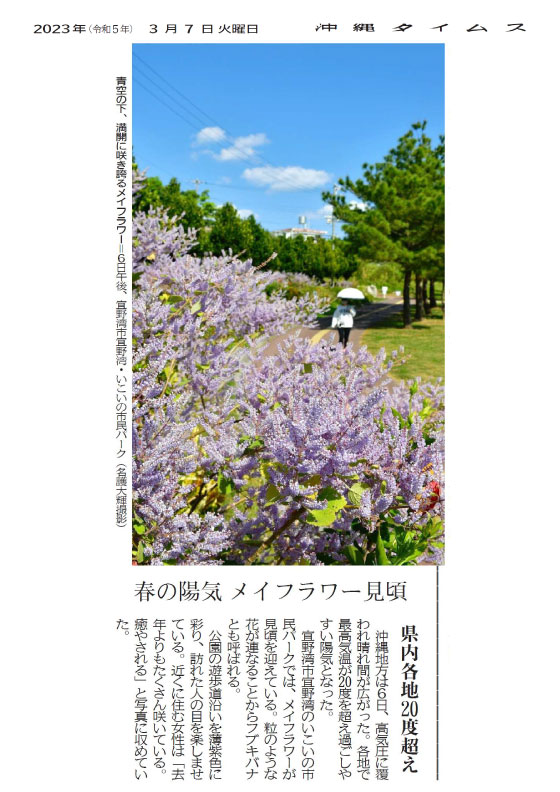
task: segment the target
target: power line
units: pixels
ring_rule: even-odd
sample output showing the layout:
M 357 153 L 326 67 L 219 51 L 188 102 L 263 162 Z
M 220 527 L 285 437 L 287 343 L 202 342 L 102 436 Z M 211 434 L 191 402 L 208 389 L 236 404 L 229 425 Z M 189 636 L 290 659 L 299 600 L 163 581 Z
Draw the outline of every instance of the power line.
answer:
M 220 187 L 218 188 L 237 190 L 243 191 L 256 192 L 261 193 L 261 191 L 256 188 L 252 188 L 239 185 L 240 186 L 225 184 L 216 183 L 205 181 L 200 182 L 210 186 Z
M 197 105 L 188 97 L 177 88 L 154 68 L 140 57 L 136 52 L 132 55 L 143 64 L 163 82 L 211 122 L 216 125 L 226 133 L 225 138 L 230 145 L 240 153 L 239 158 L 247 161 L 251 159 L 259 161 L 275 169 L 281 167 L 274 164 L 261 154 L 257 152 L 247 155 L 236 143 L 236 138 L 226 127 Z M 302 191 L 298 183 L 283 175 L 279 175 L 277 180 L 296 191 Z M 141 72 L 142 76 L 150 80 L 157 88 L 163 92 L 179 105 L 179 102 L 150 78 Z M 196 116 L 192 111 L 182 107 L 181 109 L 190 114 L 196 119 L 198 123 L 205 123 Z M 175 110 L 175 114 L 187 122 L 190 126 L 194 126 L 192 122 L 180 115 Z M 160 100 L 169 109 L 169 105 Z
M 168 104 L 152 91 L 136 78 L 135 77 L 135 82 L 141 87 L 155 98 L 163 105 L 180 118 L 195 129 L 198 129 L 198 127 L 176 110 Z
M 210 182 L 206 180 L 182 178 L 178 180 L 181 185 L 188 183 L 196 183 L 229 190 L 257 193 L 263 197 L 262 191 L 255 188 L 252 188 L 241 185 L 234 185 Z M 282 214 L 295 216 L 297 214 L 315 215 L 315 210 L 296 210 L 293 203 L 288 204 L 284 203 L 280 204 L 276 203 L 273 209 L 267 211 L 270 213 Z M 152 167 L 166 174 L 173 179 L 178 177 L 174 174 L 157 164 L 152 162 L 145 165 L 144 168 L 148 169 Z
M 169 110 L 196 130 L 199 131 L 199 126 L 195 124 L 181 113 L 172 107 L 159 96 L 142 83 L 136 75 L 135 82 Z M 235 140 L 226 135 L 226 141 L 232 145 L 240 154 L 239 159 L 245 160 L 258 158 L 263 159 L 257 153 L 250 155 L 244 154 L 243 149 L 238 148 L 235 144 Z M 299 190 L 295 183 L 283 176 L 278 179 L 288 186 L 293 188 L 294 191 Z M 159 90 L 164 90 L 152 80 L 148 78 Z M 170 96 L 169 92 L 164 92 L 166 95 Z M 255 188 L 244 188 L 247 189 L 253 189 L 259 191 Z M 141 77 L 147 77 L 143 73 Z M 170 97 L 175 103 L 176 100 Z M 269 163 L 273 167 L 278 167 L 273 165 Z M 200 121 L 198 123 L 205 123 Z M 218 124 L 220 122 L 213 122 Z
M 135 81 L 140 87 L 151 95 L 164 106 L 189 125 L 196 130 L 199 131 L 199 127 L 174 108 L 172 107 L 159 96 L 150 89 L 135 75 Z M 247 160 L 248 156 L 243 154 L 243 150 L 236 147 L 233 140 L 233 145 L 240 153 L 239 159 Z M 289 186 L 293 186 L 295 191 L 297 189 L 291 181 L 281 178 L 280 181 L 282 181 Z M 243 189 L 252 190 L 260 192 L 257 188 L 240 188 Z M 153 80 L 149 80 L 160 90 L 162 90 Z M 226 142 L 232 142 L 226 138 Z M 254 158 L 256 155 L 249 155 Z M 141 77 L 145 77 L 143 73 Z M 226 185 L 218 185 L 222 187 Z M 164 92 L 168 95 L 168 92 Z M 175 101 L 171 96 L 173 101 Z
M 135 52 L 133 50 L 133 56 L 142 63 L 156 75 L 159 79 L 170 87 L 180 96 L 184 99 L 211 122 L 220 126 L 220 123 L 214 119 L 201 108 L 198 107 L 190 98 L 185 95 L 148 63 Z
M 195 183 L 221 188 L 253 192 L 258 192 L 262 197 L 262 192 L 254 188 L 216 183 L 198 179 L 180 179 L 179 182 L 182 185 L 186 183 Z M 266 214 L 278 217 L 285 215 L 289 215 L 293 217 L 298 213 L 293 204 L 277 204 L 272 210 L 268 209 Z M 152 167 L 167 174 L 172 178 L 176 178 L 176 176 L 166 169 L 153 162 L 146 165 L 145 168 L 148 169 Z M 277 220 L 274 222 L 267 222 L 267 227 L 271 226 L 286 227 L 286 221 Z M 308 215 L 314 213 L 306 210 L 303 212 Z
M 143 165 L 143 169 L 155 168 L 156 170 L 166 174 L 171 178 L 175 178 L 181 184 L 189 183 L 206 185 L 223 189 L 238 191 L 257 193 L 262 196 L 262 191 L 256 188 L 253 188 L 242 185 L 235 185 L 211 182 L 206 180 L 202 180 L 197 178 L 193 179 L 185 178 L 178 178 L 177 175 L 155 163 L 151 162 Z
M 146 86 L 136 77 L 135 80 L 140 87 L 147 92 L 168 109 L 192 127 L 198 130 L 198 127 L 171 106 Z M 242 186 L 221 185 L 216 183 L 213 186 L 223 187 L 231 189 L 235 189 L 256 192 L 261 192 L 259 189 Z M 203 183 L 213 184 L 209 182 L 205 182 Z
M 135 71 L 141 75 L 143 79 L 147 80 L 151 83 L 160 91 L 170 98 L 173 102 L 177 101 L 175 97 L 159 85 L 146 73 L 138 66 L 135 66 Z M 189 113 L 196 119 L 199 124 L 204 124 L 206 123 L 204 119 L 200 119 L 191 111 L 185 109 L 185 112 Z

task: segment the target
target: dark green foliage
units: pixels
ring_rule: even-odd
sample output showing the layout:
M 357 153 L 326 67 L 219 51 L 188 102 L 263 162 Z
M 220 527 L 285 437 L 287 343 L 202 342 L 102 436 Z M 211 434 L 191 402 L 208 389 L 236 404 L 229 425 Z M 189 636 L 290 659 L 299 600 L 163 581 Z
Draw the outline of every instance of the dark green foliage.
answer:
M 331 241 L 321 238 L 314 240 L 298 236 L 294 238 L 287 238 L 279 237 L 273 238 L 277 257 L 270 265 L 274 268 L 286 272 L 301 272 L 318 280 L 348 278 L 352 273 L 355 267 L 354 259 L 346 255 L 339 240 L 335 240 L 334 247 Z
M 204 252 L 210 252 L 217 256 L 222 255 L 222 251 L 226 252 L 231 249 L 234 255 L 238 255 L 245 251 L 243 258 L 249 258 L 248 251 L 252 241 L 251 234 L 247 222 L 240 218 L 236 208 L 230 203 L 226 203 L 215 211 L 214 219 L 208 239 L 208 246 L 203 248 Z
M 274 239 L 271 234 L 267 231 L 258 223 L 252 214 L 244 222 L 246 228 L 250 239 L 247 250 L 248 256 L 252 261 L 254 265 L 258 266 L 268 260 L 274 251 Z
M 231 249 L 234 255 L 242 255 L 242 259 L 251 259 L 255 266 L 261 265 L 276 252 L 277 256 L 267 264 L 267 268 L 285 272 L 302 273 L 321 281 L 349 278 L 358 263 L 350 250 L 341 240 L 311 239 L 300 236 L 288 238 L 274 236 L 259 223 L 253 215 L 243 220 L 234 205 L 229 202 L 217 208 L 206 191 L 199 194 L 194 190 L 182 190 L 179 181 L 174 178 L 165 186 L 158 177 L 147 177 L 144 188 L 136 196 L 133 207 L 134 212 L 147 211 L 150 206 L 165 208 L 171 216 L 184 215 L 180 221 L 185 229 L 192 228 L 197 230 L 198 243 L 197 252 L 211 254 L 218 256 Z
M 209 224 L 215 212 L 215 207 L 206 191 L 199 194 L 194 190 L 182 190 L 178 179 L 172 178 L 168 184 L 164 185 L 158 177 L 147 177 L 145 183 L 145 187 L 139 192 L 134 201 L 133 211 L 147 211 L 151 207 L 164 207 L 171 216 L 177 216 L 184 215 L 180 221 L 184 228 L 202 229 Z
M 354 181 L 349 178 L 338 180 L 345 193 L 323 193 L 323 199 L 334 206 L 335 214 L 343 223 L 348 249 L 364 261 L 386 261 L 398 263 L 403 272 L 404 324 L 411 322 L 409 295 L 411 276 L 418 273 L 421 278 L 442 278 L 444 247 L 444 144 L 443 137 L 435 148 L 425 133 L 426 122 L 418 122 L 404 135 L 380 163 L 363 165 L 363 176 Z M 356 200 L 362 207 L 351 205 Z M 353 197 L 347 201 L 347 194 Z
M 395 262 L 360 262 L 354 274 L 354 278 L 356 282 L 365 286 L 370 285 L 375 285 L 379 291 L 382 286 L 387 286 L 390 293 L 402 289 L 402 268 Z

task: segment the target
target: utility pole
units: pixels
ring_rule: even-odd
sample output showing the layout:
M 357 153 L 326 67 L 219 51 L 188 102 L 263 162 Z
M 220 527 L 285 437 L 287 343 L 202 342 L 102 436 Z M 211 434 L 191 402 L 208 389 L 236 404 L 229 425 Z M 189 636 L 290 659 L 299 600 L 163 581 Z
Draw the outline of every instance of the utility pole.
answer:
M 195 189 L 198 195 L 198 185 L 204 183 L 204 182 L 198 179 L 191 180 L 195 185 Z
M 331 245 L 334 251 L 335 241 L 335 232 L 336 220 L 334 212 L 334 203 L 332 207 L 333 212 L 330 218 L 327 218 L 327 222 L 331 223 Z M 341 189 L 341 185 L 333 185 L 333 195 L 336 196 L 336 193 Z

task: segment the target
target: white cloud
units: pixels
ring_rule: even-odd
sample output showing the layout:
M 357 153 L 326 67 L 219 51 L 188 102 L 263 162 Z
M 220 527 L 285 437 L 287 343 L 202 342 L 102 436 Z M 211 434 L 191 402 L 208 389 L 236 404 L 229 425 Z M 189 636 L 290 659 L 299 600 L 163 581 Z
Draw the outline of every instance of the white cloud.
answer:
M 220 127 L 215 126 L 213 127 L 206 127 L 200 130 L 195 136 L 194 145 L 202 145 L 223 142 L 226 138 L 226 132 Z
M 324 204 L 320 209 L 316 210 L 312 210 L 310 209 L 302 211 L 301 213 L 310 219 L 326 219 L 331 217 L 332 213 L 332 207 L 328 204 Z
M 246 169 L 241 176 L 256 186 L 266 187 L 273 191 L 291 191 L 317 188 L 324 185 L 332 179 L 332 175 L 322 170 L 308 169 L 297 166 L 278 167 L 272 166 L 261 167 Z
M 229 161 L 243 159 L 247 159 L 255 155 L 257 147 L 270 143 L 265 133 L 255 133 L 245 136 L 241 136 L 234 139 L 231 146 L 221 149 L 219 153 L 213 155 L 218 161 Z
M 256 133 L 245 136 L 242 136 L 235 139 L 235 145 L 239 147 L 250 146 L 260 146 L 270 142 L 267 137 L 265 133 Z
M 361 211 L 365 211 L 367 209 L 367 205 L 365 203 L 357 201 L 350 201 L 348 204 L 349 208 L 353 209 L 357 209 Z

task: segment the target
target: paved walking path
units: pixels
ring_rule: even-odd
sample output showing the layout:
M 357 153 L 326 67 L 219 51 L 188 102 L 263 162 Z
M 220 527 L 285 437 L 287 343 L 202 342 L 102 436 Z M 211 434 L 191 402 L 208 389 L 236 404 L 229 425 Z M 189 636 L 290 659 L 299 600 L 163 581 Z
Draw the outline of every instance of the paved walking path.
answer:
M 374 327 L 389 316 L 402 313 L 402 298 L 388 297 L 383 301 L 366 304 L 357 308 L 357 314 L 354 321 L 354 326 L 351 331 L 349 341 L 354 345 L 360 345 L 364 330 Z M 318 319 L 319 329 L 315 328 L 300 327 L 296 329 L 301 338 L 310 338 L 313 345 L 324 339 L 328 343 L 332 345 L 338 342 L 338 334 L 336 330 L 331 328 L 331 317 Z M 275 354 L 281 341 L 294 333 L 288 333 L 273 338 L 263 351 L 263 357 L 267 357 Z

